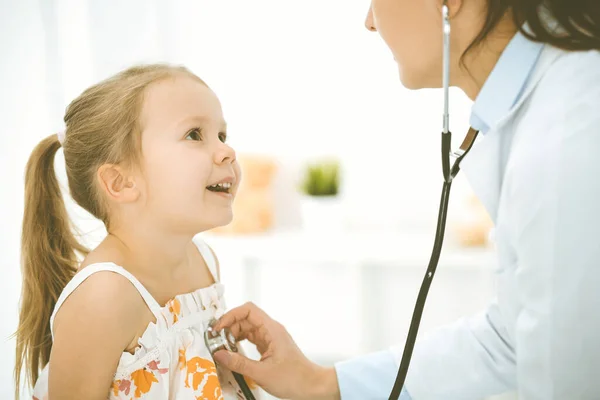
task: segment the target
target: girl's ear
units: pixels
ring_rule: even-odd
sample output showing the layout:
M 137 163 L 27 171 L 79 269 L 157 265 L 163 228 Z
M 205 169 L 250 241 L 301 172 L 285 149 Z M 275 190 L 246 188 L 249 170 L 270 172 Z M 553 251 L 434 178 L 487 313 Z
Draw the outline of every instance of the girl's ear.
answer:
M 120 203 L 128 203 L 136 201 L 140 197 L 140 192 L 136 184 L 135 177 L 128 174 L 126 172 L 122 167 L 112 164 L 105 164 L 100 167 L 98 171 L 98 176 L 102 192 L 106 195 L 108 199 Z

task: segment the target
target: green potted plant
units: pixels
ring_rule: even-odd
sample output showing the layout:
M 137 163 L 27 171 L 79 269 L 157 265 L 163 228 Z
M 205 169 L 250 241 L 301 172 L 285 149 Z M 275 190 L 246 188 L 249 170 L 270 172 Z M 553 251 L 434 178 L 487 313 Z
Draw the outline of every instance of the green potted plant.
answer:
M 340 162 L 335 159 L 322 159 L 310 162 L 305 165 L 301 184 L 302 200 L 302 216 L 304 228 L 310 230 L 316 230 L 320 231 L 329 230 L 340 226 L 341 222 L 340 192 Z
M 304 178 L 302 185 L 302 190 L 305 195 L 317 197 L 326 196 L 337 196 L 339 189 L 339 161 L 321 161 L 308 164 L 306 167 Z

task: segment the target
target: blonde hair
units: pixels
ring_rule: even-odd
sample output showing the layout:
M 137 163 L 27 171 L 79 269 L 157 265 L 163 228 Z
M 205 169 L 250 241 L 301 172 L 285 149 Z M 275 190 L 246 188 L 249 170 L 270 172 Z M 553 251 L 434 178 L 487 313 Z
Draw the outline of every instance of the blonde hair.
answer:
M 52 343 L 50 318 L 59 295 L 78 270 L 78 255 L 87 255 L 89 251 L 76 240 L 54 169 L 55 154 L 61 146 L 57 136 L 53 134 L 42 140 L 34 149 L 27 163 L 25 178 L 25 203 L 21 242 L 22 286 L 19 323 L 16 333 L 15 396 L 19 398 L 22 370 L 25 365 L 26 378 L 31 386 L 36 383 L 41 369 L 49 362 Z M 145 90 L 153 83 L 169 78 L 184 75 L 206 84 L 185 68 L 161 64 L 132 67 L 87 89 L 67 107 L 64 119 L 66 130 L 65 139 L 62 144 L 70 192 L 76 203 L 102 221 L 108 228 L 109 220 L 107 208 L 98 189 L 96 178 L 98 168 L 105 163 L 130 165 L 139 161 L 141 128 L 139 119 Z

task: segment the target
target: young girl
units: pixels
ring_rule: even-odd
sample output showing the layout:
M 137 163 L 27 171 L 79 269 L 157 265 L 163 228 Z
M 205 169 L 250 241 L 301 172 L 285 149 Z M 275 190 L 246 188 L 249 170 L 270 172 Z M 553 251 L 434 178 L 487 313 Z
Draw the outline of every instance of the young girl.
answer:
M 47 136 L 33 151 L 26 169 L 25 208 L 22 239 L 23 287 L 17 342 L 15 377 L 18 399 L 23 363 L 29 380 L 35 383 L 33 399 L 220 399 L 241 398 L 241 392 L 230 372 L 215 366 L 204 340 L 204 333 L 210 320 L 221 316 L 225 309 L 217 259 L 210 248 L 194 235 L 200 232 L 229 223 L 232 218 L 232 205 L 240 180 L 240 171 L 234 150 L 226 143 L 226 127 L 218 99 L 205 83 L 186 69 L 162 65 L 133 67 L 86 90 L 66 109 L 64 134 Z M 91 253 L 78 243 L 72 231 L 53 166 L 55 154 L 62 145 L 70 192 L 76 202 L 105 224 L 108 235 Z

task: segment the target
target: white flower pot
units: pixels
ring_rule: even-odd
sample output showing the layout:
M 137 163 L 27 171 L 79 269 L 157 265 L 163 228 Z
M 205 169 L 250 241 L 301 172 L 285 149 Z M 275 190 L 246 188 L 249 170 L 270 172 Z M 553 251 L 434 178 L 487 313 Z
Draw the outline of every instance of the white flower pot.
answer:
M 307 231 L 314 232 L 328 232 L 341 229 L 343 222 L 343 216 L 341 200 L 340 196 L 310 196 L 304 195 L 301 200 L 301 208 L 303 228 Z

